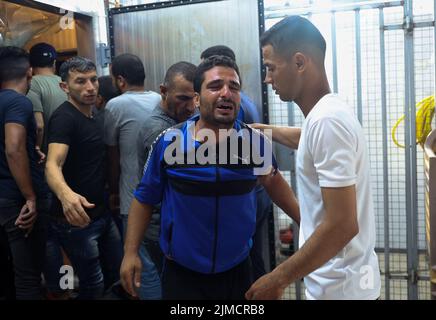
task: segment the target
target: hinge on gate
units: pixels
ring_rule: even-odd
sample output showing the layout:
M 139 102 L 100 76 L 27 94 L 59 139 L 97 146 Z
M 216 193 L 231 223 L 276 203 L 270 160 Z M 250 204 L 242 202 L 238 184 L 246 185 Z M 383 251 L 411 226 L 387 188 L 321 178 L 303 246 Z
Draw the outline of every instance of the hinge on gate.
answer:
M 111 61 L 110 49 L 107 45 L 103 43 L 99 43 L 97 47 L 97 61 L 102 67 L 106 67 Z
M 411 283 L 416 284 L 417 284 L 418 280 L 418 273 L 416 269 L 413 269 L 409 270 L 408 278 L 410 279 Z
M 413 21 L 411 16 L 406 16 L 405 19 L 404 24 L 404 28 L 407 33 L 412 33 L 413 31 L 414 26 Z

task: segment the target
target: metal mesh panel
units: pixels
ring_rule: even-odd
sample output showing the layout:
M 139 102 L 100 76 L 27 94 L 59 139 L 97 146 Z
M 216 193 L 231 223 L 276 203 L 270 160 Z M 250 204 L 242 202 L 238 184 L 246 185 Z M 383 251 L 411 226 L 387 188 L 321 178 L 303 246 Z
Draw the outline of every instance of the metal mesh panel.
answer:
M 403 23 L 403 7 L 383 8 L 384 25 L 388 26 L 384 33 L 384 44 L 386 95 L 387 136 L 385 138 L 382 123 L 382 89 L 381 82 L 379 9 L 366 9 L 360 11 L 360 38 L 356 38 L 355 21 L 355 11 L 335 12 L 336 40 L 338 92 L 358 113 L 356 59 L 356 44 L 360 39 L 361 83 L 361 91 L 362 123 L 367 140 L 370 159 L 372 188 L 376 218 L 377 240 L 376 244 L 382 276 L 382 287 L 381 298 L 386 299 L 385 276 L 389 277 L 389 299 L 408 299 L 407 264 L 406 184 L 406 171 L 405 150 L 396 146 L 391 137 L 391 130 L 398 119 L 404 115 L 405 84 L 404 30 L 398 27 Z M 434 93 L 434 50 L 433 27 L 421 27 L 414 28 L 415 93 L 417 102 Z M 415 209 L 418 215 L 418 247 L 419 251 L 418 288 L 418 299 L 430 299 L 430 287 L 428 279 L 428 266 L 425 250 L 423 155 L 421 148 L 417 148 L 417 189 L 418 205 Z M 269 90 L 270 123 L 275 124 L 300 126 L 303 119 L 301 112 L 296 105 L 289 107 Z M 308 16 L 323 34 L 327 42 L 326 68 L 331 86 L 333 77 L 332 54 L 331 13 L 326 14 L 313 14 Z M 433 0 L 414 1 L 414 22 L 426 22 L 433 20 Z M 384 181 L 383 152 L 383 139 L 387 139 L 388 180 Z M 295 283 L 285 291 L 285 299 L 297 299 Z M 396 136 L 400 143 L 404 144 L 405 131 L 403 122 L 398 128 Z M 384 199 L 388 200 L 389 223 L 385 224 L 384 211 Z M 279 227 L 286 223 L 283 213 L 277 213 Z M 280 19 L 266 21 L 267 29 Z M 385 195 L 384 188 L 385 181 L 390 191 Z M 389 242 L 385 243 L 385 232 L 389 232 Z M 285 257 L 278 255 L 278 262 L 282 262 Z M 290 172 L 285 177 L 290 181 Z M 385 259 L 389 259 L 389 266 L 385 263 Z M 389 254 L 383 254 L 386 247 Z M 300 290 L 304 293 L 304 283 Z

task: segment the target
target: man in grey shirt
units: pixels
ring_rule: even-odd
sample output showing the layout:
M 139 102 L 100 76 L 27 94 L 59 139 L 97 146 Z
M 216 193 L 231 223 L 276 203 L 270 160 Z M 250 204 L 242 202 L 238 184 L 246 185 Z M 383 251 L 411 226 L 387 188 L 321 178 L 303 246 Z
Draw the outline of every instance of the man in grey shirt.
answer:
M 144 148 L 135 142 L 144 132 L 143 127 L 148 120 L 153 109 L 160 104 L 161 98 L 156 92 L 146 91 L 144 86 L 145 74 L 143 63 L 137 56 L 130 54 L 123 54 L 114 58 L 111 68 L 111 75 L 114 83 L 122 94 L 108 102 L 105 109 L 104 122 L 104 137 L 108 153 L 109 179 L 108 179 L 110 191 L 109 202 L 111 210 L 117 208 L 119 198 L 120 213 L 123 221 L 123 228 L 125 232 L 127 225 L 127 216 L 130 204 L 133 198 L 133 192 L 137 185 L 142 174 L 141 160 L 144 156 Z
M 147 159 L 153 143 L 160 135 L 165 130 L 181 122 L 185 121 L 192 116 L 195 112 L 193 81 L 195 74 L 196 66 L 188 62 L 183 61 L 172 65 L 167 71 L 164 79 L 164 83 L 160 86 L 160 90 L 162 99 L 161 105 L 155 108 L 143 129 L 145 135 L 138 138 L 139 142 L 144 145 L 145 153 L 145 159 Z M 141 299 L 147 299 L 156 298 L 155 292 L 161 293 L 160 280 L 158 289 L 154 281 L 154 275 L 151 271 L 157 269 L 160 274 L 162 267 L 163 256 L 159 244 L 160 222 L 160 206 L 154 209 L 152 217 L 140 250 L 141 264 L 142 262 L 141 284 L 137 291 Z

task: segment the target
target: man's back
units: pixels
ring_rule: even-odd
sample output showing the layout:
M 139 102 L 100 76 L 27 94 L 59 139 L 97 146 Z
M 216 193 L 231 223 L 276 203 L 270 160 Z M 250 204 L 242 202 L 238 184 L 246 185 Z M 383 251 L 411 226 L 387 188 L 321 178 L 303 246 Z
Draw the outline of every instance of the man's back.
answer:
M 105 119 L 104 123 L 105 131 L 105 143 L 110 146 L 119 146 L 120 154 L 120 165 L 121 169 L 120 182 L 120 214 L 127 214 L 133 195 L 133 191 L 139 181 L 142 173 L 142 169 L 139 165 L 141 156 L 142 158 L 144 153 L 144 148 L 139 149 L 136 143 L 138 136 L 144 136 L 143 127 L 150 115 L 153 109 L 160 104 L 161 98 L 157 93 L 151 91 L 139 92 L 128 92 L 110 100 L 106 106 L 105 111 Z
M 321 267 L 305 277 L 308 298 L 317 299 L 376 299 L 379 294 L 380 280 L 378 274 L 378 264 L 377 257 L 374 251 L 375 241 L 375 224 L 369 176 L 369 164 L 366 144 L 361 126 L 353 114 L 351 109 L 335 95 L 327 94 L 313 108 L 307 116 L 303 124 L 300 142 L 297 155 L 297 173 L 301 214 L 300 235 L 300 247 L 304 244 L 324 218 L 326 213 L 323 204 L 321 188 L 337 188 L 355 185 L 357 205 L 357 216 L 359 228 L 359 233 L 334 257 Z M 363 288 L 361 284 L 364 276 L 374 276 L 368 283 L 368 287 Z M 361 271 L 361 265 L 371 268 L 371 274 Z
M 45 126 L 44 134 L 43 151 L 47 151 L 47 133 L 46 135 L 49 120 L 54 111 L 64 102 L 68 99 L 66 93 L 60 88 L 59 84 L 61 81 L 60 77 L 56 75 L 35 75 L 32 79 L 31 86 L 27 96 L 31 101 L 33 105 L 33 112 L 42 112 Z
M 35 152 L 36 127 L 33 116 L 31 102 L 23 95 L 18 93 L 13 90 L 5 89 L 7 90 L 0 90 L 0 126 L 1 130 L 0 135 L 0 185 L 1 193 L 0 198 L 4 198 L 18 200 L 22 200 L 22 195 L 14 178 L 11 173 L 6 159 L 5 140 L 5 125 L 8 123 L 15 123 L 23 126 L 26 130 L 26 146 L 29 162 L 32 180 L 35 192 L 40 196 L 46 196 L 48 190 L 45 184 L 43 176 L 43 168 L 37 165 L 37 156 Z

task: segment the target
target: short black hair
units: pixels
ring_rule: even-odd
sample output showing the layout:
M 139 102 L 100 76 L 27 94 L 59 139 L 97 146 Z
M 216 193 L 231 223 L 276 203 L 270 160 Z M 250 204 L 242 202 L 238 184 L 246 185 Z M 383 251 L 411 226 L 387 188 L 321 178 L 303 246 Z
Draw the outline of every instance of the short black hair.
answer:
M 81 73 L 85 73 L 96 70 L 96 65 L 90 60 L 86 58 L 78 56 L 71 58 L 63 63 L 62 64 L 60 68 L 59 73 L 61 78 L 64 82 L 68 80 L 70 70 L 71 71 L 76 71 Z
M 141 60 L 138 56 L 131 54 L 121 54 L 114 58 L 112 62 L 112 75 L 116 77 L 121 76 L 126 80 L 129 85 L 141 86 L 144 85 L 145 75 L 145 71 L 144 66 Z
M 30 67 L 29 59 L 29 55 L 24 49 L 12 46 L 6 46 L 4 47 L 0 47 L 0 84 L 1 84 L 7 81 L 12 81 L 19 80 L 25 77 Z
M 193 64 L 189 62 L 184 61 L 180 61 L 170 66 L 166 72 L 164 80 L 164 85 L 167 87 L 171 87 L 176 76 L 180 75 L 185 79 L 190 82 L 193 82 L 194 80 L 196 69 L 197 67 Z
M 235 70 L 239 78 L 240 83 L 242 86 L 242 81 L 240 77 L 239 68 L 234 60 L 226 56 L 214 55 L 216 56 L 211 56 L 203 61 L 197 68 L 195 75 L 194 82 L 194 91 L 200 94 L 201 86 L 204 81 L 204 73 L 216 66 L 221 66 L 231 68 Z
M 228 57 L 235 61 L 236 61 L 236 59 L 235 54 L 233 50 L 227 46 L 223 45 L 217 45 L 208 48 L 202 52 L 200 57 L 201 59 L 205 59 L 215 55 L 219 55 Z
M 112 77 L 110 76 L 102 76 L 98 78 L 99 86 L 98 94 L 102 96 L 105 102 L 107 102 L 111 99 L 120 95 L 119 91 L 114 86 L 112 82 Z
M 32 67 L 53 67 L 53 64 L 56 59 L 57 55 L 56 50 L 54 47 L 47 43 L 42 42 L 34 45 L 29 51 L 29 60 Z
M 324 59 L 326 50 L 326 41 L 318 29 L 307 19 L 300 16 L 292 15 L 294 16 L 288 16 L 277 23 L 268 30 L 261 36 L 260 41 L 262 47 L 269 45 L 271 45 L 278 54 L 284 56 L 290 56 L 299 51 L 312 52 L 312 49 L 318 49 Z

